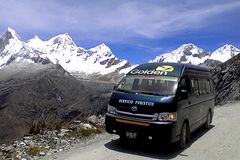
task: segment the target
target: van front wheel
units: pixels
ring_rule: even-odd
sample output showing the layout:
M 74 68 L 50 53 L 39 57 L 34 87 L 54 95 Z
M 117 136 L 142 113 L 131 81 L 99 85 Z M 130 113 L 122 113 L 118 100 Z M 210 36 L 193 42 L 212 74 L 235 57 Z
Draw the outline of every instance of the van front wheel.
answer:
M 190 132 L 189 134 L 189 128 L 186 122 L 184 122 L 182 127 L 180 136 L 179 147 L 181 149 L 185 148 L 187 143 L 189 141 L 190 135 L 189 137 Z

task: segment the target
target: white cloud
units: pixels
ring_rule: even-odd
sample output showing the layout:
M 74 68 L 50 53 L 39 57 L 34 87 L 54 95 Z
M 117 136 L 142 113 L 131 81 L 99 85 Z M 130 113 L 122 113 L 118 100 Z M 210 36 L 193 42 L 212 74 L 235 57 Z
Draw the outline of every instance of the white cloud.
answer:
M 167 1 L 163 0 L 150 0 L 146 1 L 140 0 L 120 0 L 108 0 L 100 1 L 96 0 L 88 1 L 80 0 L 76 1 L 72 0 L 61 1 L 57 0 L 40 0 L 36 1 L 28 0 L 9 0 L 0 3 L 0 22 L 17 30 L 23 30 L 36 33 L 38 32 L 55 33 L 71 32 L 80 35 L 82 39 L 92 39 L 106 41 L 125 41 L 140 37 L 143 38 L 162 38 L 166 36 L 177 34 L 182 31 L 198 29 L 206 26 L 210 23 L 209 18 L 216 16 L 221 13 L 233 10 L 239 8 L 240 4 L 240 1 L 220 0 L 215 0 L 210 2 L 206 0 L 199 2 L 195 2 L 187 0 L 171 0 Z
M 163 49 L 162 47 L 154 47 L 144 44 L 140 43 L 136 45 L 138 47 L 143 49 L 152 51 L 156 52 L 160 52 L 164 50 Z

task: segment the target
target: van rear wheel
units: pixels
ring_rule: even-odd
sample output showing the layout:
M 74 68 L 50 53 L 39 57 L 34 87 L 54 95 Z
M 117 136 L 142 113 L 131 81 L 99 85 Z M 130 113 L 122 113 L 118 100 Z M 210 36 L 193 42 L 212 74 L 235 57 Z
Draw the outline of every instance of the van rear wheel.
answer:
M 178 145 L 180 149 L 182 149 L 186 147 L 188 140 L 189 142 L 190 136 L 189 128 L 186 122 L 184 122 L 181 130 L 180 138 L 179 145 Z
M 212 116 L 210 110 L 207 115 L 207 119 L 205 125 L 205 129 L 209 129 L 210 127 L 210 125 L 212 121 Z

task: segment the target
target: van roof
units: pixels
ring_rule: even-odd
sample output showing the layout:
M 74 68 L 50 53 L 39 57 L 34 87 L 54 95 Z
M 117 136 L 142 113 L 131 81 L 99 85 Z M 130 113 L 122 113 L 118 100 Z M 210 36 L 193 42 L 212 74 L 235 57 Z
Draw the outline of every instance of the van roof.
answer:
M 181 76 L 183 70 L 186 69 L 196 70 L 198 71 L 209 72 L 209 70 L 207 68 L 194 65 L 190 64 L 176 63 L 158 62 L 154 63 L 148 63 L 142 64 L 136 67 L 127 74 L 130 75 L 157 75 L 174 76 Z

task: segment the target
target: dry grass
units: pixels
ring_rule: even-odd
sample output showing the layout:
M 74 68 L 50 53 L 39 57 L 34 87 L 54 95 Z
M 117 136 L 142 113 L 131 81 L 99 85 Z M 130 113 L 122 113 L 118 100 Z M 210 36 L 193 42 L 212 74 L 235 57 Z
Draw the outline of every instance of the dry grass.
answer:
M 27 152 L 28 155 L 33 156 L 38 156 L 41 150 L 41 148 L 37 146 L 33 146 L 32 148 L 31 146 Z
M 70 136 L 77 138 L 82 137 L 87 137 L 98 134 L 103 133 L 105 131 L 104 127 L 97 127 L 96 129 L 92 128 L 88 129 L 79 128 L 74 130 L 71 132 L 70 131 Z

